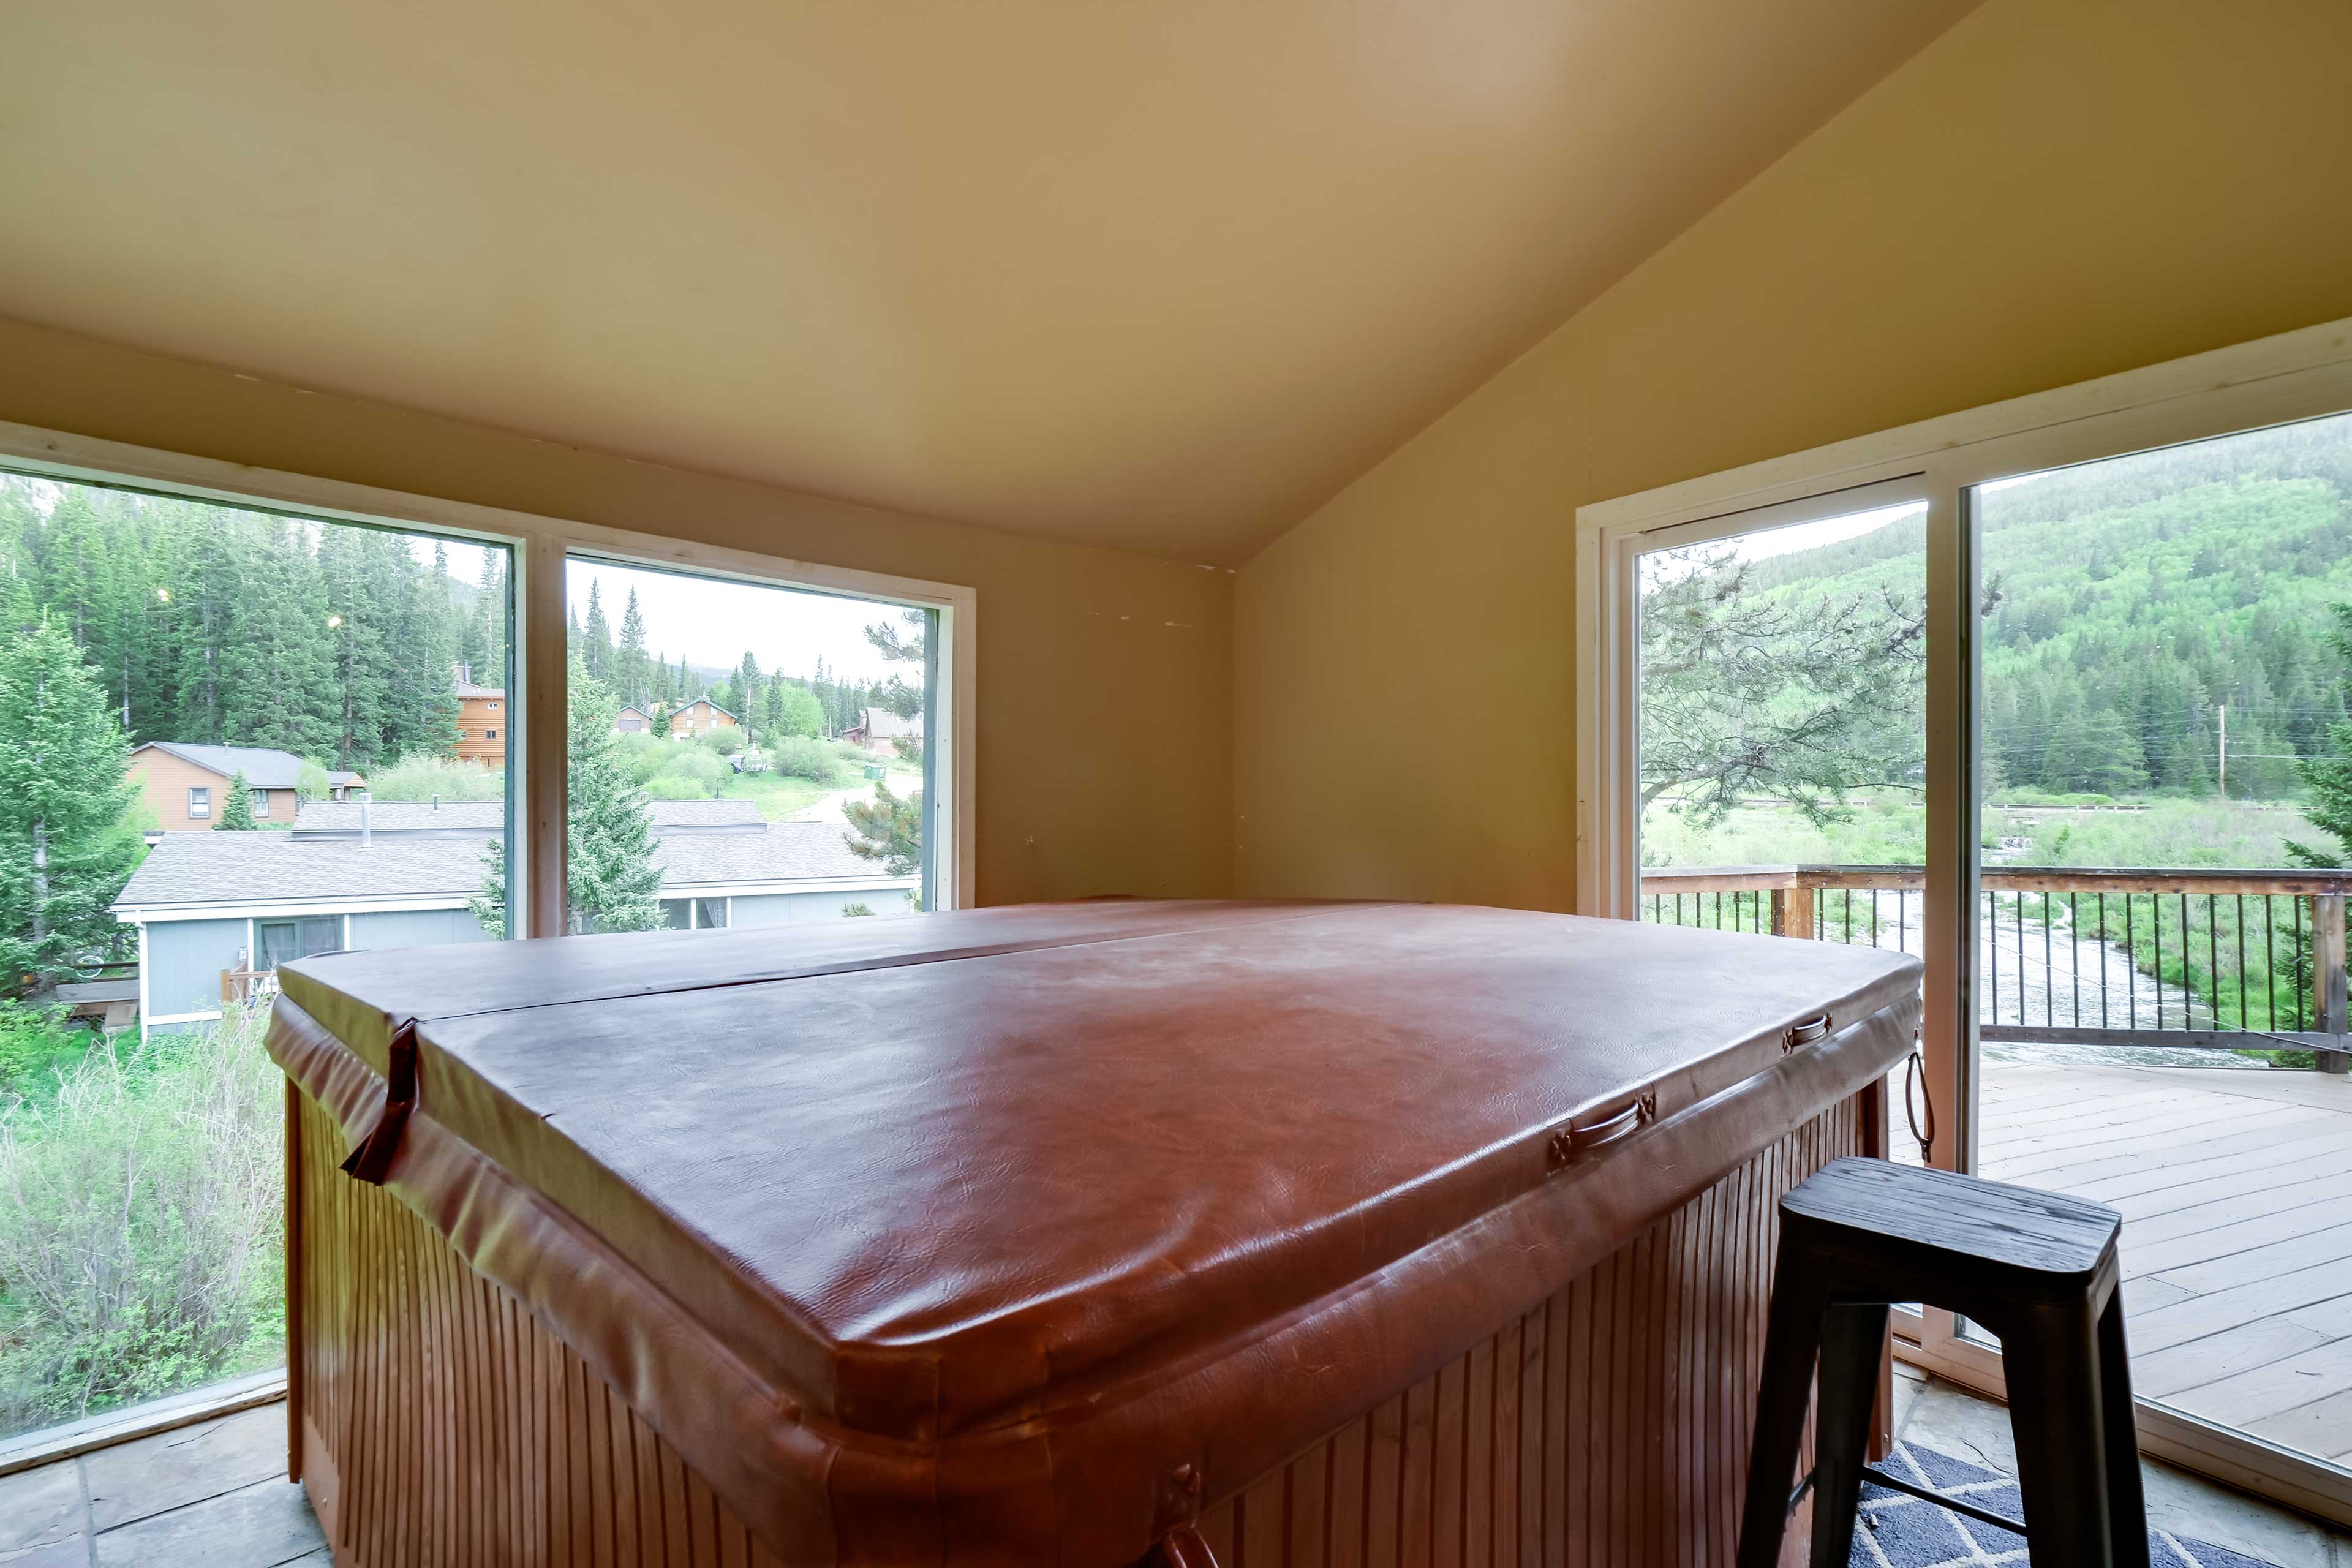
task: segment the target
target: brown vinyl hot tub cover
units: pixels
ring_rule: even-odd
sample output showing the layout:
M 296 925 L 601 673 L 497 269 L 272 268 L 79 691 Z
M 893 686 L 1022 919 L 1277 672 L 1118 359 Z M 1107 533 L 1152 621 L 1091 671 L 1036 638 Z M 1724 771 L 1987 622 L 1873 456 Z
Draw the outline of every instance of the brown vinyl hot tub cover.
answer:
M 1916 1012 L 1917 963 L 1871 950 L 1466 907 L 1118 901 L 792 928 L 590 938 L 325 956 L 284 967 L 272 1053 L 356 1142 L 381 1116 L 390 1038 L 415 1019 L 418 1090 L 385 1184 L 606 1375 L 787 1563 L 1127 1562 L 1196 1508 L 1427 1371 L 1900 1058 Z M 1832 1033 L 1790 1050 L 1790 1026 L 1826 1012 Z M 1641 1128 L 1585 1155 L 1589 1130 Z

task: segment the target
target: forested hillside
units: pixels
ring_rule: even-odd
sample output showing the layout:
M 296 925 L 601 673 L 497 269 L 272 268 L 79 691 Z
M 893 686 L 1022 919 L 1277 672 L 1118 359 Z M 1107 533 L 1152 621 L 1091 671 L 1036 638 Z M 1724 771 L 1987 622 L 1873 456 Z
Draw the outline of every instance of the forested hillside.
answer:
M 2282 797 L 2297 788 L 2294 758 L 2326 753 L 2327 724 L 2345 721 L 2343 669 L 2326 642 L 2329 605 L 2352 600 L 2352 421 L 2336 419 L 2088 467 L 1991 489 L 1982 497 L 1984 731 L 1990 786 L 2066 792 L 2212 794 L 2217 791 L 2222 710 L 2227 709 L 2229 795 L 2242 798 Z M 1753 563 L 1748 583 L 1786 603 L 1920 595 L 1923 525 L 1908 521 L 1860 538 Z
M 450 579 L 442 555 L 420 562 L 406 537 L 381 531 L 322 525 L 191 501 L 0 476 L 0 611 L 12 631 L 47 621 L 68 632 L 106 684 L 108 699 L 132 739 L 274 746 L 341 767 L 369 768 L 415 753 L 448 754 L 456 741 L 452 664 L 464 659 L 496 679 L 504 664 L 506 585 L 499 570 L 469 594 Z
M 457 581 L 444 547 L 392 531 L 283 518 L 229 507 L 0 474 L 0 625 L 16 636 L 46 621 L 67 634 L 104 685 L 107 701 L 131 739 L 278 747 L 334 768 L 374 769 L 412 757 L 453 755 L 457 739 L 454 666 L 464 662 L 480 685 L 502 685 L 506 668 L 508 583 L 502 556 L 486 552 L 478 581 Z M 648 647 L 632 593 L 614 629 L 593 592 L 584 623 L 574 626 L 573 649 L 626 700 L 656 710 L 707 694 L 763 733 L 836 734 L 870 703 L 914 714 L 922 705 L 920 682 L 838 679 L 820 665 L 811 677 L 763 672 L 749 649 L 732 669 L 716 673 Z M 868 636 L 886 654 L 920 670 L 921 643 L 903 644 L 887 623 Z

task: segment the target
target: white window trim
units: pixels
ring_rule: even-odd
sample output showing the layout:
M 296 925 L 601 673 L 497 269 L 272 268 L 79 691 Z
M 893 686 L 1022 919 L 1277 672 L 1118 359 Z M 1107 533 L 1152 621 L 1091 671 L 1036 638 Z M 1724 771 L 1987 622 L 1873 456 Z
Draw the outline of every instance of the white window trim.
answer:
M 562 726 L 533 724 L 533 712 L 564 712 L 565 558 L 574 552 L 771 586 L 799 588 L 940 612 L 940 682 L 951 719 L 939 744 L 936 770 L 950 798 L 937 815 L 936 864 L 947 869 L 936 899 L 941 909 L 970 908 L 976 900 L 976 590 L 965 585 L 847 568 L 176 453 L 0 421 L 0 461 L 14 469 L 61 480 L 122 485 L 235 506 L 261 503 L 325 519 L 474 538 L 509 545 L 515 604 L 514 681 L 507 698 L 524 732 L 522 750 L 506 758 L 518 799 L 518 831 L 510 836 L 509 892 L 513 931 L 532 935 L 562 935 L 565 785 Z
M 2010 400 L 1580 508 L 1576 513 L 1577 908 L 1583 913 L 1629 918 L 1637 913 L 1639 792 L 1633 751 L 1639 716 L 1633 563 L 1647 549 L 1887 503 L 1898 493 L 1927 501 L 1927 821 L 1930 851 L 1924 915 L 1927 1090 L 1955 1129 L 1935 1150 L 1938 1166 L 1974 1167 L 1974 931 L 1966 908 L 1976 876 L 1977 837 L 1965 793 L 1975 739 L 1975 675 L 1969 642 L 1978 568 L 1961 506 L 1969 488 L 1991 480 L 2352 410 L 2352 318 Z M 2352 1473 L 2144 1400 L 2136 1413 L 2144 1451 L 2342 1523 L 2352 1523 Z M 1998 1396 L 2004 1393 L 1999 1357 L 1958 1334 L 1948 1310 L 1909 1316 L 1907 1359 Z

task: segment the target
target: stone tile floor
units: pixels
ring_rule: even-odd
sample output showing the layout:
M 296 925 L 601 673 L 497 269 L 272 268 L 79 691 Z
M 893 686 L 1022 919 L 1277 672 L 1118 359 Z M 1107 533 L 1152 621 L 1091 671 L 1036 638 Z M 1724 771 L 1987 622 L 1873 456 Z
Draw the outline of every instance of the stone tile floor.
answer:
M 2280 1568 L 2352 1568 L 2352 1536 L 2164 1464 L 2146 1460 L 2143 1469 L 2150 1527 L 2217 1545 Z M 1895 1411 L 1897 1439 L 2009 1476 L 2017 1472 L 2006 1407 L 1907 1367 L 1898 1366 Z
M 274 1403 L 0 1479 L 0 1568 L 121 1568 L 142 1563 L 171 1568 L 261 1568 L 330 1563 L 330 1554 L 301 1489 L 284 1480 L 285 1407 Z M 2149 1463 L 2147 1477 L 2151 1524 L 2285 1568 L 2352 1568 L 2352 1537 L 2160 1464 Z M 1905 1368 L 1897 1380 L 1896 1425 L 1904 1440 L 2009 1475 L 2015 1470 L 2005 1408 Z
M 285 1563 L 328 1565 L 331 1555 L 301 1488 L 286 1481 L 286 1416 L 283 1403 L 275 1403 L 0 1478 L 0 1564 L 7 1568 L 277 1568 Z

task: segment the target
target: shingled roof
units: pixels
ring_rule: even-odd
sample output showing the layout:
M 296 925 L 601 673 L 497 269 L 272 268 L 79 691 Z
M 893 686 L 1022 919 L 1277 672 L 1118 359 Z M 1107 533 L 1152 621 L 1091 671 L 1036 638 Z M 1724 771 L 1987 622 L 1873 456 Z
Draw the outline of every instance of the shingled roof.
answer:
M 369 829 L 377 834 L 429 831 L 499 833 L 503 831 L 505 805 L 499 800 L 379 801 L 366 802 Z M 648 803 L 647 813 L 656 831 L 731 829 L 756 833 L 763 822 L 756 801 L 731 798 L 709 800 L 656 800 Z M 292 828 L 297 835 L 356 835 L 361 829 L 362 803 L 308 801 L 299 804 Z
M 118 911 L 191 904 L 273 903 L 310 900 L 359 900 L 470 895 L 482 885 L 488 833 L 464 837 L 389 835 L 363 843 L 355 837 L 306 837 L 267 830 L 252 832 L 189 831 L 163 833 L 113 905 Z M 844 825 L 828 822 L 767 823 L 764 831 L 688 834 L 657 839 L 654 861 L 664 871 L 664 891 L 717 885 L 873 878 L 887 875 L 882 865 L 853 854 Z
M 117 910 L 195 903 L 279 902 L 308 900 L 397 898 L 471 891 L 482 885 L 486 838 L 390 837 L 364 845 L 355 838 L 299 838 L 289 833 L 194 831 L 163 833 L 113 905 Z

